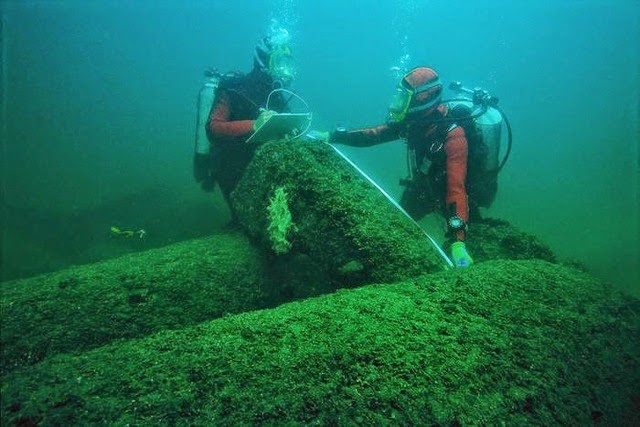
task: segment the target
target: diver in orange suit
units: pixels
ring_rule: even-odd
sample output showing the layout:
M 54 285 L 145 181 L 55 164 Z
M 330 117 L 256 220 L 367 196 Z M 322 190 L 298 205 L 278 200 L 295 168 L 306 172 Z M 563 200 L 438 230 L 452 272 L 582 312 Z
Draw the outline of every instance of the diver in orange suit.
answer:
M 407 158 L 410 175 L 403 183 L 406 187 L 400 203 L 411 216 L 417 220 L 439 208 L 443 210 L 448 226 L 448 235 L 455 241 L 452 245 L 452 257 L 456 266 L 463 267 L 471 265 L 473 261 L 464 244 L 469 218 L 469 210 L 466 185 L 467 173 L 468 145 L 464 129 L 455 123 L 451 113 L 446 105 L 440 103 L 443 87 L 435 70 L 425 67 L 418 67 L 407 73 L 398 84 L 397 93 L 391 106 L 387 124 L 375 127 L 348 131 L 343 129 L 336 130 L 329 135 L 329 142 L 361 147 L 366 147 L 402 138 L 406 140 L 408 148 Z

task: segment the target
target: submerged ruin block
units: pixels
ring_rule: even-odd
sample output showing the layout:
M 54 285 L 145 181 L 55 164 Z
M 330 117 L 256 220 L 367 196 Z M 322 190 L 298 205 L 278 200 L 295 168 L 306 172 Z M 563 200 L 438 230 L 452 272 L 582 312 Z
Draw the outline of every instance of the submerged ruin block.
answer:
M 258 148 L 240 183 L 232 194 L 232 202 L 238 220 L 250 236 L 273 254 L 309 257 L 311 266 L 330 280 L 344 285 L 394 281 L 443 270 L 445 262 L 419 228 L 413 224 L 329 146 L 325 144 L 296 140 L 267 143 Z
M 465 242 L 468 249 L 473 258 L 475 263 L 500 259 L 520 260 L 529 259 L 539 259 L 551 262 L 557 262 L 556 257 L 550 248 L 539 240 L 536 236 L 527 233 L 515 227 L 505 220 L 490 218 L 485 218 L 469 224 L 469 232 Z M 450 248 L 445 245 L 446 250 Z
M 164 329 L 175 329 L 228 314 L 264 307 L 266 291 L 263 258 L 241 233 L 230 233 L 185 242 L 92 264 L 74 267 L 44 275 L 1 283 L 0 312 L 2 316 L 0 372 L 4 373 L 19 366 L 34 364 L 54 354 L 81 351 L 107 344 L 113 340 L 139 337 Z
M 259 311 L 229 316 L 180 330 L 162 332 L 146 338 L 117 342 L 76 356 L 58 355 L 33 366 L 12 371 L 3 378 L 0 408 L 2 425 L 176 425 L 305 425 L 309 424 L 330 425 L 589 425 L 596 421 L 606 425 L 637 425 L 640 418 L 637 407 L 640 376 L 640 300 L 613 291 L 594 278 L 575 269 L 538 260 L 484 262 L 471 268 L 427 275 L 401 283 L 366 286 Z

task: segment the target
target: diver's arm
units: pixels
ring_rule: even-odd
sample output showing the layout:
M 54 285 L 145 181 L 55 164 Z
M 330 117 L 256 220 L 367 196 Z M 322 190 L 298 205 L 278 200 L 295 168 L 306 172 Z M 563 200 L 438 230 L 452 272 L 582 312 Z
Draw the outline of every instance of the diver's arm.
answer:
M 344 130 L 339 130 L 335 131 L 330 134 L 330 142 L 335 143 L 358 147 L 368 147 L 395 140 L 399 138 L 399 127 L 392 124 L 387 124 L 374 127 L 348 131 Z
M 446 201 L 447 211 L 449 215 L 455 215 L 467 223 L 469 215 L 467 190 L 465 185 L 468 171 L 468 143 L 464 130 L 461 126 L 457 126 L 448 132 L 444 147 L 446 154 Z M 465 232 L 459 229 L 456 233 L 457 240 L 463 241 L 465 236 Z
M 210 115 L 207 125 L 207 130 L 210 136 L 214 138 L 219 138 L 219 140 L 226 140 L 219 137 L 238 137 L 248 135 L 253 132 L 253 120 L 243 120 L 229 121 L 231 111 L 231 107 L 229 97 L 227 93 L 223 91 L 219 91 L 216 101 Z

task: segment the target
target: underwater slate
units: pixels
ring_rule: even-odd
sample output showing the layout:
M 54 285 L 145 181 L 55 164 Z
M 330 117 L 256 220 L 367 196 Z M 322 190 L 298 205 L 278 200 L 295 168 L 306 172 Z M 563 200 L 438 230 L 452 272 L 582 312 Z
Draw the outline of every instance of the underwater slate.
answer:
M 77 356 L 57 355 L 33 366 L 13 371 L 2 378 L 2 424 L 140 424 L 241 425 L 261 423 L 273 424 L 466 425 L 583 425 L 598 421 L 608 425 L 633 425 L 639 421 L 637 384 L 640 379 L 640 301 L 613 291 L 589 275 L 567 266 L 537 261 L 490 261 L 467 269 L 437 273 L 394 284 L 366 286 L 259 311 L 230 316 L 175 331 L 165 331 L 147 338 L 114 343 Z

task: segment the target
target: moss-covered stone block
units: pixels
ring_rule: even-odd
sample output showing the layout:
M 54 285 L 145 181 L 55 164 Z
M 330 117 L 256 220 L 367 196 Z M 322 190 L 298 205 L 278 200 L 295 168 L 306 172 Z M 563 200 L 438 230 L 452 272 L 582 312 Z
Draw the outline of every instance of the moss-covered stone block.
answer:
M 383 195 L 363 178 L 328 145 L 297 140 L 267 143 L 258 148 L 242 179 L 232 195 L 232 202 L 241 226 L 266 250 L 273 252 L 269 231 L 271 222 L 269 206 L 278 188 L 286 192 L 287 206 L 296 229 L 290 229 L 286 239 L 291 243 L 290 253 L 307 255 L 316 264 L 319 274 L 341 286 L 377 282 L 388 282 L 442 270 L 446 264 L 421 231 L 386 200 Z
M 1 344 L 0 372 L 4 373 L 18 366 L 36 363 L 53 354 L 80 351 L 104 345 L 114 340 L 144 336 L 163 329 L 175 329 L 225 315 L 263 307 L 267 298 L 266 276 L 261 255 L 242 234 L 237 232 L 187 241 L 161 248 L 25 279 L 0 283 Z
M 114 343 L 77 356 L 57 355 L 33 366 L 16 370 L 3 377 L 1 399 L 2 424 L 83 425 L 99 424 L 118 425 L 309 425 L 588 425 L 597 420 L 605 425 L 636 425 L 640 419 L 637 406 L 640 375 L 640 301 L 615 292 L 587 274 L 565 266 L 534 260 L 485 262 L 468 269 L 443 272 L 393 284 L 372 285 L 284 305 L 274 309 L 234 315 L 180 330 L 162 332 L 146 338 Z
M 468 236 L 466 240 L 466 245 L 475 263 L 498 259 L 509 260 L 541 259 L 551 262 L 556 262 L 556 258 L 550 248 L 533 235 L 522 231 L 505 220 L 489 218 L 470 223 Z M 448 242 L 444 249 L 449 250 L 451 242 Z

